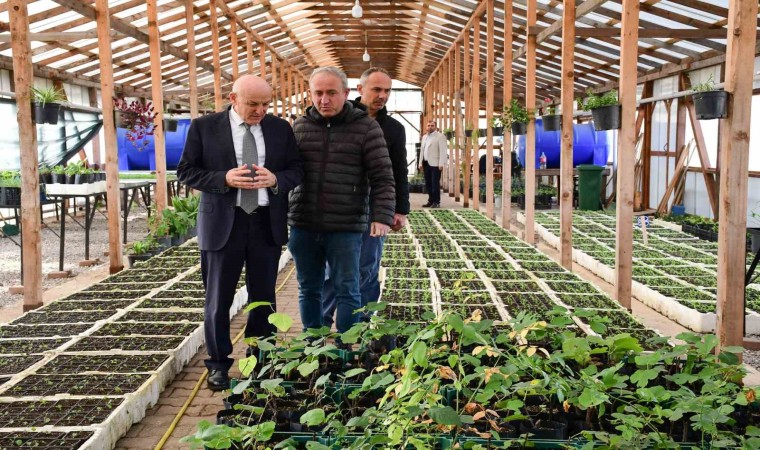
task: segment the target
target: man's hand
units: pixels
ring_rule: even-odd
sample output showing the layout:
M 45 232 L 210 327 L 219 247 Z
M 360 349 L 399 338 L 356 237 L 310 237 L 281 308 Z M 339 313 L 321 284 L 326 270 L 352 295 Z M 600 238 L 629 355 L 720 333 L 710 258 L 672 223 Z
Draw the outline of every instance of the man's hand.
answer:
M 406 215 L 395 213 L 394 216 L 394 220 L 393 224 L 390 228 L 394 231 L 398 231 L 402 229 L 406 224 Z
M 275 175 L 270 171 L 264 167 L 256 165 L 252 165 L 255 172 L 253 188 L 256 189 L 273 187 L 277 184 L 277 180 Z
M 378 222 L 372 222 L 371 225 L 370 235 L 373 237 L 381 237 L 387 235 L 389 231 L 389 226 Z
M 438 167 L 441 172 L 443 172 L 444 168 L 444 166 L 440 166 Z
M 254 180 L 251 176 L 251 171 L 245 163 L 242 166 L 229 170 L 226 175 L 225 180 L 227 186 L 232 188 L 243 189 L 256 189 Z

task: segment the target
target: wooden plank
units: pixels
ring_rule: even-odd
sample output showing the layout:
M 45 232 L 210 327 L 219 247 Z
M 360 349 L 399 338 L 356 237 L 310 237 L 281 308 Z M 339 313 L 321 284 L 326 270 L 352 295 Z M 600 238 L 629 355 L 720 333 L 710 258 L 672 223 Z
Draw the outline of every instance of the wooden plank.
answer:
M 38 152 L 36 127 L 32 118 L 31 101 L 31 88 L 33 84 L 33 74 L 31 60 L 31 45 L 28 37 L 29 31 L 29 21 L 27 8 L 25 0 L 8 0 L 10 33 L 13 35 L 12 50 L 14 66 L 12 75 L 16 97 L 21 167 L 21 222 L 22 244 L 23 298 L 23 310 L 28 311 L 42 306 L 41 224 L 40 209 L 40 193 L 38 167 Z
M 668 202 L 672 193 L 676 190 L 676 186 L 680 183 L 681 177 L 685 171 L 685 167 L 689 151 L 682 148 L 674 168 L 673 177 L 669 182 L 657 208 L 657 214 L 664 214 L 667 210 Z
M 455 106 L 454 137 L 454 143 L 452 151 L 454 152 L 454 185 L 455 201 L 459 203 L 461 196 L 461 187 L 460 183 L 461 175 L 461 147 L 462 125 L 461 100 L 461 88 L 462 82 L 460 69 L 462 66 L 461 44 L 455 41 L 454 46 L 454 102 Z
M 643 104 L 639 107 L 640 115 L 642 112 L 644 130 L 641 151 L 642 173 L 642 188 L 641 192 L 642 206 L 644 210 L 649 209 L 650 205 L 651 166 L 652 138 L 652 116 L 655 104 L 654 102 Z M 650 81 L 644 84 L 642 94 L 642 98 L 649 98 L 653 96 L 654 82 Z
M 632 170 L 624 170 L 635 166 L 635 159 L 637 132 L 636 127 L 636 79 L 628 75 L 636 72 L 637 65 L 638 47 L 639 0 L 623 0 L 622 7 L 620 82 L 619 100 L 622 106 L 621 119 L 621 127 L 618 139 L 618 167 L 623 169 L 617 171 L 616 208 L 616 266 L 615 270 L 617 301 L 625 308 L 631 311 L 633 229 L 632 224 L 633 216 L 634 175 Z
M 454 83 L 454 76 L 453 72 L 454 68 L 454 54 L 450 54 L 447 61 L 446 76 L 447 119 L 447 124 L 446 128 L 453 130 L 454 128 L 454 107 L 455 107 L 453 94 L 454 90 L 453 81 Z M 455 167 L 455 160 L 454 156 L 455 148 L 450 145 L 452 141 L 450 139 L 447 144 L 449 155 L 447 163 L 448 184 L 449 188 L 448 191 L 450 197 L 455 197 L 456 188 L 454 183 L 459 181 L 454 177 Z
M 486 60 L 488 61 L 486 69 L 486 127 L 487 131 L 486 136 L 486 216 L 495 221 L 494 200 L 494 178 L 493 155 L 493 132 L 491 127 L 491 123 L 494 113 L 494 95 L 495 77 L 494 66 L 491 62 L 495 60 L 494 38 L 495 34 L 495 22 L 494 17 L 495 13 L 494 4 L 494 0 L 486 0 L 486 15 L 487 53 Z
M 279 61 L 276 56 L 272 52 L 271 63 L 271 78 L 270 83 L 273 89 L 273 113 L 275 116 L 279 116 L 279 104 L 277 100 L 278 99 L 280 87 L 279 82 L 279 74 L 280 66 Z
M 246 31 L 246 50 L 247 72 L 249 74 L 253 74 L 254 67 L 253 58 L 253 38 L 252 33 Z
M 266 48 L 260 40 L 259 42 L 259 46 L 260 74 L 259 76 L 264 79 L 266 79 Z
M 559 198 L 560 220 L 560 263 L 568 270 L 572 271 L 572 252 L 573 248 L 572 235 L 573 207 L 573 125 L 574 87 L 574 47 L 576 27 L 575 0 L 564 0 L 563 7 L 562 30 L 562 79 L 561 92 L 562 116 L 561 149 Z
M 100 137 L 100 131 L 92 140 L 93 163 L 98 169 L 102 169 L 101 163 L 102 159 L 101 154 Z M 97 98 L 98 91 L 93 87 L 87 87 L 88 96 L 88 100 L 89 106 L 97 108 L 99 106 Z
M 504 0 L 504 11 L 503 34 L 504 45 L 503 54 L 503 82 L 502 109 L 506 106 L 512 97 L 513 93 L 512 72 L 513 14 L 513 0 Z M 510 231 L 512 210 L 511 203 L 511 187 L 512 183 L 511 166 L 512 138 L 511 129 L 505 127 L 504 132 L 502 152 L 502 227 Z
M 189 95 L 190 113 L 192 118 L 198 117 L 199 113 L 198 95 L 197 72 L 197 65 L 195 39 L 195 31 L 193 15 L 193 0 L 185 0 L 185 7 L 186 29 L 187 39 L 188 61 L 188 73 Z
M 472 93 L 469 87 L 471 80 L 470 76 L 471 72 L 470 37 L 470 28 L 464 29 L 463 66 L 464 70 L 463 91 L 465 94 L 465 130 L 471 121 L 471 111 L 473 107 L 472 97 Z M 469 191 L 471 183 L 471 160 L 470 151 L 472 138 L 464 137 L 464 170 L 463 193 L 463 205 L 466 209 L 470 204 L 470 196 Z
M 166 177 L 166 157 L 165 138 L 163 126 L 164 107 L 161 68 L 161 57 L 160 38 L 158 24 L 157 0 L 147 0 L 149 46 L 150 54 L 150 63 L 152 78 L 152 101 L 154 109 L 157 114 L 154 125 L 155 165 L 156 178 L 155 195 L 156 213 L 161 215 L 168 203 Z
M 720 340 L 719 348 L 742 345 L 744 333 L 743 325 L 744 317 L 744 269 L 746 254 L 746 227 L 748 190 L 749 145 L 751 126 L 751 114 L 755 52 L 755 33 L 747 33 L 742 31 L 755 29 L 758 11 L 758 0 L 729 0 L 728 40 L 724 89 L 731 94 L 728 117 L 721 122 L 720 171 L 720 209 L 722 213 L 719 221 L 718 266 L 717 334 Z
M 32 33 L 29 34 L 29 40 L 39 42 L 52 42 L 56 43 L 71 42 L 88 39 L 97 39 L 97 33 L 96 29 L 91 31 L 75 32 L 70 31 L 66 32 Z M 0 42 L 11 42 L 11 34 L 0 34 Z M 114 37 L 118 37 L 121 35 L 113 29 L 110 36 Z
M 231 45 L 232 59 L 232 71 L 233 79 L 236 80 L 239 78 L 239 60 L 238 49 L 237 26 L 237 22 L 233 20 L 230 23 L 229 37 Z
M 473 22 L 473 51 L 472 74 L 472 106 L 470 120 L 475 130 L 479 129 L 480 105 L 480 65 L 481 37 L 481 17 L 477 16 Z M 479 211 L 480 199 L 480 181 L 479 158 L 479 139 L 472 139 L 472 156 L 473 178 L 472 182 L 473 186 L 472 208 Z
M 209 20 L 211 31 L 212 50 L 214 89 L 214 99 L 215 111 L 222 111 L 223 107 L 223 101 L 221 79 L 221 65 L 219 51 L 219 22 L 216 3 L 217 2 L 212 0 L 209 4 Z
M 524 238 L 527 243 L 535 244 L 535 203 L 536 181 L 535 172 L 536 132 L 535 121 L 531 120 L 528 124 L 526 139 L 525 172 L 525 234 Z M 536 58 L 537 36 L 528 34 L 526 38 L 527 42 L 525 55 L 526 65 L 526 80 L 534 80 L 536 76 Z M 525 92 L 525 106 L 531 115 L 536 105 L 536 84 L 528 81 Z M 527 0 L 527 27 L 536 25 L 537 17 L 537 11 L 536 0 Z
M 110 30 L 111 30 L 108 0 L 96 0 L 96 6 L 97 16 L 96 20 L 98 33 L 102 36 L 98 40 L 100 59 L 101 98 L 106 100 L 102 102 L 103 120 L 103 134 L 105 151 L 106 197 L 109 206 L 107 210 L 109 245 L 109 270 L 111 274 L 123 270 L 123 258 L 121 242 L 121 200 L 119 184 L 118 152 L 114 119 L 114 108 L 111 100 L 114 96 L 113 69 Z
M 675 39 L 679 40 L 700 39 L 710 38 L 711 39 L 725 39 L 726 35 L 726 29 L 722 28 L 684 29 L 678 29 L 662 27 L 649 27 L 645 28 L 639 28 L 639 39 L 648 38 Z M 620 36 L 620 28 L 611 26 L 609 27 L 580 27 L 576 29 L 576 36 L 579 38 L 615 38 Z M 539 34 L 549 27 L 538 26 L 530 29 Z

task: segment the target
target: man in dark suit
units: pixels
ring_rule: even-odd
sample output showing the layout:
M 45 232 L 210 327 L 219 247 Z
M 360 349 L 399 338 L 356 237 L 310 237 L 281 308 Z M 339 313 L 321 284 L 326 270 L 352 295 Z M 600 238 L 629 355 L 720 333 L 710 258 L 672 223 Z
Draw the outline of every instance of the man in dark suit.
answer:
M 301 182 L 303 171 L 292 128 L 286 121 L 266 114 L 272 98 L 272 89 L 262 78 L 245 74 L 235 82 L 229 97 L 231 105 L 225 111 L 201 117 L 192 121 L 177 172 L 178 178 L 184 183 L 202 192 L 198 217 L 198 241 L 201 252 L 201 266 L 206 295 L 204 331 L 209 358 L 204 361 L 210 372 L 207 383 L 211 390 L 223 390 L 229 387 L 228 371 L 234 361 L 229 356 L 233 349 L 230 337 L 230 321 L 229 312 L 244 263 L 246 268 L 246 283 L 249 302 L 269 302 L 271 306 L 260 306 L 250 312 L 245 329 L 245 337 L 268 336 L 276 330 L 268 321 L 268 315 L 276 309 L 275 286 L 281 249 L 288 239 L 287 223 L 288 193 Z

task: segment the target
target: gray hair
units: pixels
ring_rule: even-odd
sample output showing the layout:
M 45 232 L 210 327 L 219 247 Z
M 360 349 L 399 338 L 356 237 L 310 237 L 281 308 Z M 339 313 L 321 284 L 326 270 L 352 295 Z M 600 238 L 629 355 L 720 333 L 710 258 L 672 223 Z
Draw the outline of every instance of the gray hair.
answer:
M 310 76 L 309 81 L 309 85 L 315 76 L 322 73 L 326 73 L 334 76 L 340 79 L 342 84 L 343 89 L 348 89 L 348 82 L 346 74 L 340 69 L 336 67 L 332 66 L 328 66 L 315 69 Z
M 382 73 L 386 75 L 390 78 L 392 78 L 386 69 L 379 67 L 370 67 L 369 69 L 365 70 L 362 74 L 360 78 L 359 84 L 364 85 L 365 85 L 368 77 L 374 73 Z

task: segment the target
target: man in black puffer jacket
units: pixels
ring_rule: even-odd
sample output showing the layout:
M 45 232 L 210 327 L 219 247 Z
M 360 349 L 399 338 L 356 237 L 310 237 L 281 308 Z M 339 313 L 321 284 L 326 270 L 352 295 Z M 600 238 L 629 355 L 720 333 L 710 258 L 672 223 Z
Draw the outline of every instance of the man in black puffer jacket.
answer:
M 363 233 L 369 225 L 371 236 L 385 236 L 393 223 L 396 202 L 392 167 L 382 130 L 376 121 L 371 119 L 364 110 L 346 101 L 349 92 L 346 75 L 334 66 L 315 69 L 309 80 L 311 98 L 314 105 L 307 109 L 305 116 L 295 121 L 294 130 L 304 168 L 304 182 L 294 190 L 291 198 L 288 221 L 292 231 L 288 245 L 295 261 L 299 284 L 299 308 L 304 329 L 322 327 L 322 294 L 326 263 L 329 264 L 336 294 L 337 310 L 336 325 L 339 332 L 345 332 L 356 322 L 357 316 L 353 311 L 361 306 L 359 286 L 359 260 Z

